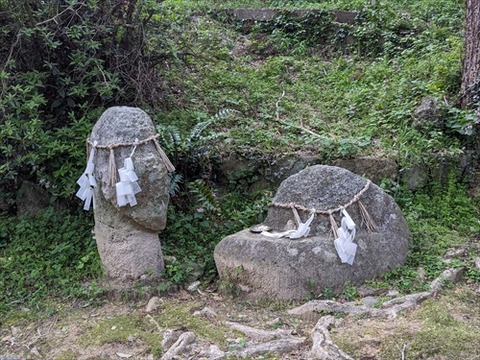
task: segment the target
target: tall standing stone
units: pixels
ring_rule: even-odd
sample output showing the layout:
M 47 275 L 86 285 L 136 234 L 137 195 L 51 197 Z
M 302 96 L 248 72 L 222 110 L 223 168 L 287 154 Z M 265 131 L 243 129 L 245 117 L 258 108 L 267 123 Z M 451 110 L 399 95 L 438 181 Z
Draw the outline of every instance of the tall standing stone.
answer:
M 148 115 L 140 109 L 128 107 L 112 107 L 105 111 L 93 128 L 90 138 L 91 143 L 98 142 L 94 159 L 95 167 L 94 174 L 97 184 L 94 190 L 95 207 L 94 211 L 95 225 L 95 236 L 99 253 L 107 278 L 126 282 L 140 278 L 144 274 L 157 275 L 164 271 L 164 261 L 158 231 L 165 228 L 167 207 L 169 199 L 168 189 L 169 179 L 166 167 L 153 141 L 149 141 L 137 146 L 132 157 L 141 192 L 136 194 L 137 205 L 133 206 L 128 205 L 120 207 L 117 203 L 116 188 L 111 182 L 112 170 L 110 149 L 101 148 L 112 146 L 116 170 L 124 166 L 124 159 L 131 155 L 134 146 L 115 146 L 121 144 L 130 144 L 147 139 L 156 134 L 154 124 Z

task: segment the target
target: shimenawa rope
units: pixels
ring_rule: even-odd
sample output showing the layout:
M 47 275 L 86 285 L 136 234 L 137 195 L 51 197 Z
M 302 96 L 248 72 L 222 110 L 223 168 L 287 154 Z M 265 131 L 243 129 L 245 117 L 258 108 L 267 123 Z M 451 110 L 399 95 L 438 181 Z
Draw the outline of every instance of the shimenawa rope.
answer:
M 88 153 L 91 147 L 97 149 L 109 150 L 109 186 L 115 186 L 117 179 L 117 172 L 114 149 L 121 147 L 129 147 L 134 146 L 136 147 L 148 143 L 152 140 L 163 162 L 166 167 L 168 172 L 174 172 L 175 168 L 161 147 L 157 139 L 159 136 L 159 134 L 154 134 L 142 140 L 135 139 L 137 141 L 131 142 L 115 143 L 107 145 L 103 145 L 95 144 L 89 139 L 86 140 L 87 152 Z
M 319 209 L 315 209 L 315 213 L 328 216 L 331 226 L 331 228 L 335 238 L 339 237 L 338 236 L 338 227 L 333 216 L 334 213 L 339 212 L 347 208 L 353 204 L 358 203 L 359 208 L 362 219 L 362 223 L 364 223 L 369 231 L 375 231 L 377 227 L 374 221 L 368 212 L 366 208 L 360 200 L 361 196 L 367 191 L 372 181 L 368 180 L 367 181 L 363 188 L 356 194 L 353 197 L 350 201 L 345 204 L 332 209 L 323 210 Z M 292 202 L 290 203 L 282 203 L 272 202 L 269 206 L 276 207 L 287 209 L 292 209 L 295 215 L 296 210 L 300 210 L 305 212 L 312 213 L 312 209 L 303 206 Z

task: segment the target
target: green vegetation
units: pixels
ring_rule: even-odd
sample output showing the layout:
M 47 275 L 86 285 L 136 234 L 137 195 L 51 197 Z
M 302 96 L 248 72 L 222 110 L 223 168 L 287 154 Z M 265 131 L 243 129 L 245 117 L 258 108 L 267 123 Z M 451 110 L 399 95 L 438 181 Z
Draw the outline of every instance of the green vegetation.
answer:
M 12 222 L 12 217 L 0 217 L 0 286 L 3 290 L 0 294 L 0 313 L 4 314 L 11 307 L 15 305 L 27 305 L 34 310 L 43 308 L 41 300 L 48 296 L 72 297 L 73 296 L 91 298 L 98 295 L 102 292 L 93 281 L 87 285 L 86 282 L 102 273 L 95 242 L 92 236 L 92 219 L 82 214 L 70 215 L 63 211 L 49 209 L 39 213 L 35 219 L 25 218 L 19 218 Z
M 471 301 L 478 301 L 473 293 L 465 290 L 461 291 L 464 297 L 458 308 L 458 303 L 452 304 L 450 299 L 446 297 L 439 300 L 427 300 L 421 310 L 415 316 L 423 325 L 416 330 L 415 327 L 409 329 L 407 327 L 403 329 L 404 334 L 397 334 L 397 340 L 390 341 L 385 347 L 382 358 L 395 358 L 394 354 L 398 354 L 399 338 L 409 343 L 408 351 L 408 355 L 413 358 L 426 358 L 434 356 L 438 354 L 449 359 L 464 359 L 478 352 L 476 345 L 480 339 L 479 333 L 480 327 L 478 313 L 472 307 Z M 464 320 L 467 317 L 473 320 L 467 324 Z
M 413 193 L 404 188 L 396 189 L 395 198 L 403 209 L 412 232 L 413 239 L 411 247 L 411 252 L 404 266 L 387 274 L 384 278 L 389 286 L 395 285 L 401 291 L 410 292 L 423 289 L 425 280 L 431 281 L 441 273 L 447 266 L 454 267 L 467 267 L 466 277 L 474 282 L 479 280 L 480 270 L 474 267 L 473 260 L 478 255 L 476 247 L 470 248 L 467 243 L 470 237 L 477 237 L 480 230 L 478 219 L 478 201 L 472 201 L 464 186 L 451 174 L 445 184 L 441 185 L 438 180 L 434 181 L 430 188 L 421 192 Z M 466 249 L 462 256 L 454 259 L 448 265 L 444 258 L 447 250 Z M 425 274 L 425 279 L 419 277 L 418 268 L 422 268 Z M 382 280 L 377 284 L 382 286 Z
M 213 251 L 217 243 L 224 237 L 264 220 L 270 199 L 270 193 L 264 194 L 257 193 L 247 199 L 242 199 L 239 194 L 233 193 L 223 199 L 219 205 L 212 210 L 208 210 L 209 202 L 212 192 L 205 202 L 202 196 L 197 196 L 193 201 L 194 212 L 185 211 L 172 207 L 168 211 L 168 227 L 160 235 L 164 254 L 173 256 L 178 260 L 166 265 L 167 274 L 173 284 L 183 283 L 193 269 L 200 268 L 206 280 L 213 280 L 216 275 L 215 265 L 213 259 Z M 192 187 L 199 186 L 198 183 L 192 183 Z M 200 187 L 205 190 L 205 185 L 201 183 Z M 188 264 L 195 264 L 193 267 Z
M 219 326 L 204 318 L 197 316 L 192 316 L 191 309 L 188 307 L 180 303 L 173 303 L 166 308 L 159 315 L 154 317 L 158 323 L 167 328 L 179 328 L 183 326 L 187 328 L 201 337 L 222 345 L 226 345 L 225 331 L 226 329 Z
M 343 328 L 332 335 L 336 344 L 354 358 L 359 358 L 368 355 L 383 359 L 398 359 L 403 352 L 406 358 L 422 359 L 433 358 L 463 359 L 474 358 L 478 353 L 480 318 L 478 308 L 478 295 L 472 290 L 467 287 L 460 286 L 454 290 L 447 290 L 439 297 L 426 300 L 417 311 L 403 314 L 394 320 L 359 319 L 351 320 L 354 324 Z
M 260 175 L 255 169 L 220 189 L 217 182 L 219 163 L 233 153 L 238 158 L 275 160 L 283 155 L 308 151 L 326 164 L 339 157 L 366 155 L 386 156 L 396 160 L 403 170 L 421 164 L 433 168 L 441 159 L 451 159 L 462 152 L 475 150 L 474 113 L 455 107 L 461 74 L 463 9 L 457 0 L 377 1 L 374 7 L 370 1 L 215 1 L 138 1 L 131 8 L 119 9 L 110 2 L 69 0 L 62 5 L 56 0 L 37 6 L 0 0 L 0 40 L 3 50 L 0 60 L 0 199 L 3 213 L 0 218 L 0 289 L 0 308 L 2 316 L 17 305 L 41 306 L 41 300 L 51 296 L 96 298 L 102 291 L 96 283 L 101 271 L 92 234 L 92 216 L 77 213 L 78 202 L 74 200 L 75 182 L 85 165 L 84 144 L 94 122 L 106 107 L 116 104 L 140 106 L 152 116 L 162 137 L 162 144 L 179 171 L 173 177 L 167 229 L 160 234 L 165 254 L 176 258 L 167 264 L 167 283 L 183 285 L 192 270 L 202 273 L 204 282 L 215 280 L 213 249 L 222 237 L 261 221 L 272 193 L 265 190 L 253 191 L 251 186 Z M 468 281 L 480 282 L 480 271 L 472 266 L 473 253 L 467 246 L 466 255 L 447 265 L 442 258 L 449 249 L 464 246 L 468 238 L 478 238 L 479 202 L 468 195 L 465 183 L 454 173 L 447 179 L 434 179 L 425 187 L 414 192 L 395 182 L 385 182 L 383 187 L 393 195 L 402 208 L 413 231 L 412 251 L 405 266 L 371 282 L 378 287 L 395 287 L 404 292 L 417 291 L 449 265 L 465 267 Z M 47 188 L 53 199 L 65 205 L 64 211 L 45 210 L 34 218 L 18 218 L 15 214 L 15 192 L 25 179 Z M 425 127 L 413 127 L 415 109 L 427 95 L 438 100 L 440 120 Z M 269 21 L 240 21 L 224 10 L 238 7 L 281 9 L 279 17 Z M 337 24 L 328 10 L 297 18 L 286 10 L 293 8 L 360 11 L 355 24 Z M 349 299 L 356 296 L 356 289 L 348 286 L 344 295 Z M 419 266 L 425 271 L 425 279 L 418 277 Z
M 208 320 L 198 316 L 192 316 L 191 310 L 192 304 L 186 307 L 183 303 L 170 302 L 167 306 L 163 307 L 161 313 L 150 318 L 140 315 L 140 314 L 110 317 L 100 321 L 89 327 L 78 339 L 78 343 L 83 346 L 87 346 L 91 345 L 98 346 L 111 343 L 124 343 L 131 342 L 132 337 L 136 340 L 142 340 L 148 347 L 147 351 L 159 356 L 163 351 L 160 344 L 157 325 L 159 325 L 164 329 L 178 329 L 185 328 L 193 332 L 200 337 L 221 345 L 226 345 L 225 333 L 228 329 L 217 325 Z
M 145 317 L 128 315 L 130 316 L 115 316 L 99 322 L 95 324 L 89 329 L 78 339 L 78 343 L 83 346 L 100 345 L 123 342 L 124 343 L 140 340 L 146 344 L 146 351 L 156 356 L 160 355 L 163 351 L 158 336 L 155 332 L 155 325 L 147 320 Z
M 244 115 L 234 123 L 224 124 L 217 129 L 228 129 L 228 150 L 249 155 L 275 155 L 281 147 L 283 153 L 315 148 L 319 157 L 327 161 L 340 156 L 351 156 L 363 153 L 385 155 L 395 158 L 403 167 L 432 160 L 433 154 L 448 155 L 458 153 L 462 147 L 455 131 L 465 132 L 472 123 L 471 113 L 452 110 L 458 90 L 461 68 L 462 40 L 460 32 L 463 26 L 462 9 L 449 2 L 444 2 L 429 14 L 413 6 L 410 13 L 399 4 L 393 5 L 381 3 L 374 7 L 361 8 L 363 12 L 355 26 L 335 26 L 330 15 L 313 15 L 298 19 L 286 13 L 271 21 L 259 22 L 242 22 L 226 17 L 198 17 L 177 31 L 172 27 L 169 37 L 189 47 L 197 56 L 184 59 L 191 71 L 182 77 L 183 86 L 190 90 L 184 99 L 189 102 L 188 107 L 208 109 L 234 108 Z M 426 94 L 441 100 L 444 124 L 437 128 L 420 130 L 412 129 L 412 112 Z M 178 123 L 190 121 L 176 108 L 162 114 L 161 122 L 174 118 Z M 312 29 L 312 20 L 331 36 L 317 36 L 320 31 Z M 179 16 L 179 8 L 171 6 L 167 17 Z M 352 42 L 348 44 L 338 38 L 352 36 Z M 232 31 L 232 21 L 238 30 Z M 424 5 L 431 10 L 433 4 Z M 451 19 L 445 22 L 446 13 Z

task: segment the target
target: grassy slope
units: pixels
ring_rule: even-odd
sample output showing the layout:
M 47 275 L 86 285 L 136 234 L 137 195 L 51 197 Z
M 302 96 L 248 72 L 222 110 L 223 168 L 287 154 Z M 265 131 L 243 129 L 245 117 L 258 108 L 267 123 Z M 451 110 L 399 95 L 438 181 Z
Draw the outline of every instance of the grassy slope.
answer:
M 164 6 L 170 9 L 159 22 L 193 13 L 177 32 L 173 26 L 171 37 L 181 44 L 188 71 L 181 67 L 182 77 L 174 71 L 165 75 L 182 79 L 185 95 L 177 99 L 179 105 L 161 116 L 159 120 L 187 128 L 203 114 L 215 112 L 223 108 L 237 109 L 243 114 L 232 122 L 219 125 L 218 130 L 227 130 L 231 151 L 262 154 L 315 149 L 316 154 L 327 161 L 332 158 L 364 154 L 385 155 L 396 159 L 404 168 L 431 158 L 433 153 L 450 154 L 459 152 L 460 145 L 453 126 L 463 126 L 468 120 L 469 113 L 458 113 L 453 107 L 458 91 L 461 69 L 463 10 L 455 1 L 434 2 L 428 1 L 411 3 L 403 2 L 366 9 L 367 23 L 346 29 L 357 39 L 349 46 L 339 46 L 335 34 L 320 43 L 314 41 L 308 36 L 288 33 L 289 21 L 278 21 L 273 31 L 260 23 L 246 25 L 218 16 L 210 9 L 221 7 L 267 7 L 258 2 L 237 1 L 218 4 L 214 2 L 167 1 Z M 447 118 L 446 127 L 418 130 L 412 128 L 412 114 L 424 96 L 431 96 L 439 99 Z M 334 8 L 363 10 L 363 2 L 337 2 L 323 3 L 295 2 L 295 7 L 314 8 Z M 271 7 L 290 8 L 292 2 L 267 2 Z
M 277 30 L 269 31 L 261 24 L 242 24 L 219 15 L 211 9 L 222 7 L 263 7 L 262 2 L 168 1 L 163 2 L 164 12 L 155 15 L 158 26 L 149 36 L 150 46 L 163 46 L 174 57 L 165 68 L 165 81 L 175 87 L 170 102 L 171 106 L 158 116 L 157 121 L 177 126 L 184 131 L 223 108 L 240 110 L 241 115 L 222 119 L 214 127 L 227 135 L 219 147 L 224 153 L 237 152 L 246 155 L 278 154 L 305 150 L 313 152 L 326 161 L 342 156 L 373 154 L 394 157 L 404 168 L 431 159 L 433 155 L 458 153 L 468 137 L 460 137 L 453 126 L 466 123 L 468 113 L 456 111 L 453 106 L 458 91 L 461 67 L 463 11 L 457 1 L 402 1 L 366 11 L 369 21 L 350 30 L 361 40 L 348 47 L 339 47 L 333 38 L 319 45 L 309 38 L 285 32 L 286 23 L 280 20 Z M 97 274 L 99 266 L 94 244 L 89 234 L 92 219 L 81 217 L 75 219 L 46 212 L 33 223 L 0 217 L 0 259 L 2 288 L 8 289 L 0 299 L 2 310 L 24 301 L 35 303 L 47 294 L 93 297 L 102 292 L 96 285 L 80 286 L 80 282 Z M 478 206 L 453 178 L 446 187 L 435 185 L 416 195 L 391 183 L 387 188 L 402 206 L 414 233 L 413 251 L 406 266 L 374 282 L 376 286 L 396 287 L 405 292 L 421 289 L 425 282 L 418 277 L 417 268 L 424 267 L 428 281 L 447 266 L 441 258 L 449 248 L 462 246 L 468 237 L 474 244 L 478 231 Z M 170 208 L 168 228 L 161 234 L 165 253 L 176 256 L 178 260 L 167 267 L 167 274 L 173 284 L 184 281 L 191 263 L 199 265 L 208 277 L 215 273 L 212 254 L 215 245 L 223 236 L 255 223 L 265 206 L 268 194 L 258 198 L 247 197 L 243 194 L 232 193 L 224 199 L 219 213 L 196 213 L 197 203 L 183 210 Z M 412 113 L 422 97 L 427 95 L 436 97 L 443 104 L 446 126 L 421 131 L 411 128 Z M 312 4 L 295 2 L 295 6 L 339 8 L 353 10 L 363 10 L 363 1 L 337 1 Z M 476 255 L 473 248 L 454 264 L 468 267 L 470 279 L 478 281 L 480 273 L 471 266 L 471 258 Z M 76 224 L 84 236 L 72 245 L 64 234 L 69 225 Z M 166 33 L 168 41 L 160 44 L 153 35 L 155 31 Z M 44 284 L 36 281 L 47 270 L 50 280 Z M 33 256 L 28 252 L 36 248 L 43 256 Z M 271 7 L 281 7 L 287 3 L 270 2 Z M 48 233 L 45 239 L 36 235 L 38 231 Z M 386 40 L 382 44 L 378 40 L 379 34 Z M 410 30 L 398 35 L 401 28 Z M 18 259 L 29 265 L 23 267 Z

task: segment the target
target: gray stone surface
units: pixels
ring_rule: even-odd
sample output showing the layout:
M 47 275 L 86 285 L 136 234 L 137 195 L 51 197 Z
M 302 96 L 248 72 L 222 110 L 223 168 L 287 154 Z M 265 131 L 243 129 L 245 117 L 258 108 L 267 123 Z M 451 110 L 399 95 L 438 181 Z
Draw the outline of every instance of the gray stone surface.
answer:
M 472 152 L 466 151 L 462 154 L 456 154 L 448 156 L 442 155 L 435 156 L 430 163 L 418 163 L 414 164 L 408 168 L 404 168 L 400 173 L 400 182 L 412 190 L 417 190 L 427 185 L 430 180 L 437 181 L 446 186 L 448 178 L 451 173 L 457 174 L 461 177 L 467 177 L 474 176 L 475 162 L 474 158 L 475 156 Z
M 401 175 L 402 182 L 411 190 L 416 190 L 421 188 L 426 185 L 429 179 L 429 170 L 427 166 L 423 164 L 418 164 L 408 168 L 403 169 Z
M 440 109 L 440 107 L 436 98 L 429 96 L 422 98 L 420 105 L 415 109 L 413 116 L 413 121 L 412 125 L 417 129 L 422 130 L 428 130 L 434 128 L 438 128 L 442 127 L 443 123 L 442 115 Z
M 136 195 L 138 204 L 132 207 L 128 206 L 118 207 L 115 188 L 109 185 L 110 174 L 109 169 L 109 149 L 96 149 L 94 176 L 98 184 L 94 191 L 96 205 L 95 212 L 95 236 L 103 266 L 108 278 L 122 280 L 137 279 L 145 273 L 156 275 L 164 271 L 164 261 L 157 232 L 166 227 L 166 215 L 169 198 L 168 191 L 169 180 L 166 168 L 152 141 L 137 147 L 133 156 L 134 167 L 142 191 Z M 112 107 L 105 111 L 93 128 L 90 140 L 104 146 L 121 143 L 133 143 L 135 139 L 143 140 L 156 133 L 153 123 L 148 115 L 142 109 L 127 107 Z M 123 166 L 123 161 L 132 151 L 132 147 L 121 147 L 114 149 L 117 170 Z
M 273 186 L 278 187 L 283 180 L 292 175 L 304 169 L 305 167 L 318 164 L 320 160 L 317 155 L 305 152 L 286 156 L 280 155 L 274 158 L 267 159 L 265 158 L 246 158 L 233 153 L 228 159 L 223 159 L 220 165 L 220 171 L 218 178 L 220 185 L 225 185 L 230 183 L 251 181 L 252 178 L 259 179 L 251 184 L 251 191 L 255 191 L 263 189 L 269 189 Z
M 361 216 L 357 204 L 350 205 L 347 210 L 357 225 L 357 234 L 354 241 L 358 246 L 357 253 L 353 265 L 342 264 L 335 250 L 328 216 L 317 215 L 312 223 L 310 237 L 297 240 L 283 239 L 273 239 L 245 230 L 225 238 L 215 247 L 214 257 L 221 279 L 232 284 L 236 288 L 248 287 L 251 291 L 244 295 L 253 298 L 304 299 L 311 295 L 318 295 L 327 287 L 336 293 L 341 292 L 345 284 L 359 285 L 366 280 L 380 275 L 404 263 L 407 254 L 410 236 L 409 228 L 394 200 L 380 188 L 372 183 L 360 199 L 377 225 L 376 232 L 369 232 L 361 223 Z M 275 202 L 288 203 L 293 202 L 305 207 L 326 210 L 348 203 L 365 185 L 365 179 L 345 169 L 336 167 L 317 165 L 308 168 L 288 178 L 282 183 L 273 200 Z M 282 230 L 293 217 L 291 209 L 272 207 L 263 223 L 278 231 Z M 307 219 L 308 213 L 298 212 L 303 222 Z M 340 217 L 335 214 L 336 223 L 340 226 Z
M 30 216 L 35 216 L 38 212 L 47 208 L 50 206 L 50 197 L 48 193 L 45 189 L 38 185 L 29 181 L 23 181 L 16 195 L 16 201 L 17 211 L 19 215 Z
M 316 154 L 306 153 L 297 153 L 295 154 L 282 157 L 270 162 L 268 166 L 261 168 L 261 173 L 263 178 L 268 181 L 279 186 L 281 182 L 290 176 L 295 174 L 304 169 L 308 166 L 315 165 L 319 164 L 320 160 Z
M 376 184 L 379 185 L 382 179 L 389 179 L 393 180 L 397 178 L 399 174 L 399 167 L 395 161 L 387 158 L 381 158 L 370 156 L 361 157 L 350 159 L 336 159 L 333 164 L 335 166 L 344 168 L 360 176 L 364 176 L 372 181 Z

